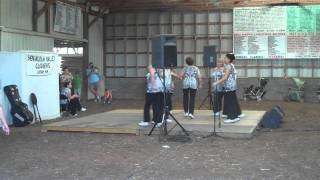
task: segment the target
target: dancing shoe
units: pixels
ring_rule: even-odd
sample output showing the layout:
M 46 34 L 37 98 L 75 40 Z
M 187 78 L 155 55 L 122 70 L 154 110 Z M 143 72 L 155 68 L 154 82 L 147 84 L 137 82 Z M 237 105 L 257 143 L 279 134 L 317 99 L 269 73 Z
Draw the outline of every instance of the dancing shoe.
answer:
M 138 125 L 144 127 L 149 126 L 149 123 L 147 122 L 142 121 L 138 123 Z
M 228 119 L 224 120 L 224 123 L 234 123 L 240 121 L 240 118 L 235 118 L 233 119 Z
M 193 113 L 192 115 L 190 112 L 189 117 L 192 119 L 194 119 Z

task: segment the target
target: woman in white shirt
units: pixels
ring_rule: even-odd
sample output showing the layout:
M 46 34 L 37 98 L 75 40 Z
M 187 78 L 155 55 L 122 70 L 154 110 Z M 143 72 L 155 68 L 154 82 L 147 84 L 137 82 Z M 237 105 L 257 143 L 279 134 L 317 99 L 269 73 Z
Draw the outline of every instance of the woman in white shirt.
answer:
M 224 68 L 225 66 L 225 72 L 223 77 L 219 80 L 213 83 L 213 86 L 224 83 L 224 111 L 227 119 L 223 121 L 226 123 L 233 123 L 241 120 L 239 119 L 245 115 L 241 114 L 241 110 L 238 102 L 236 93 L 237 87 L 237 78 L 236 71 L 235 67 L 233 63 L 235 59 L 235 55 L 231 53 L 227 53 L 225 57 L 225 63 Z
M 183 69 L 180 76 L 183 78 L 183 103 L 185 115 L 187 117 L 189 116 L 192 120 L 194 117 L 194 113 L 195 97 L 198 87 L 201 88 L 202 84 L 201 75 L 199 68 L 193 65 L 195 61 L 190 57 L 186 57 L 186 62 L 187 66 L 183 68 Z
M 152 66 L 148 66 L 149 73 L 146 74 L 146 93 L 145 98 L 144 113 L 144 119 L 139 124 L 139 126 L 145 127 L 150 125 L 150 106 L 152 106 L 153 112 L 153 118 L 152 118 L 155 123 L 157 123 L 157 126 L 161 126 L 161 120 L 163 104 L 163 87 L 162 82 L 159 75 Z
M 212 89 L 214 97 L 214 102 L 213 111 L 215 116 L 220 116 L 222 108 L 222 101 L 224 94 L 224 88 L 222 83 L 216 86 L 212 87 Z M 223 59 L 219 59 L 217 62 L 217 67 L 216 67 L 211 75 L 212 78 L 215 83 L 217 81 L 223 78 L 225 72 Z

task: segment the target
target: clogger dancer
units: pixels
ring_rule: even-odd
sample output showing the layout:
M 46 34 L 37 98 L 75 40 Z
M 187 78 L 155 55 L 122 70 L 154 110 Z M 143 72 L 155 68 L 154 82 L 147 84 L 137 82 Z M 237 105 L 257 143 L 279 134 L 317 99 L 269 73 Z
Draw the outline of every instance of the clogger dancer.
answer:
M 149 73 L 146 75 L 147 85 L 147 90 L 145 98 L 144 113 L 144 120 L 138 124 L 141 126 L 146 126 L 150 125 L 150 106 L 152 106 L 153 112 L 153 119 L 156 124 L 157 122 L 157 127 L 160 127 L 162 123 L 162 119 L 163 101 L 163 85 L 159 75 L 152 66 L 149 66 L 148 71 L 149 69 Z
M 235 67 L 233 63 L 235 59 L 235 55 L 231 53 L 227 53 L 224 59 L 225 61 L 225 73 L 222 79 L 219 80 L 213 83 L 213 87 L 219 84 L 224 83 L 224 92 L 225 90 L 224 99 L 224 110 L 226 114 L 225 114 L 227 119 L 223 121 L 226 123 L 233 123 L 241 120 L 239 119 L 245 115 L 241 114 L 241 110 L 238 102 L 236 94 L 237 86 L 237 78 L 236 71 Z

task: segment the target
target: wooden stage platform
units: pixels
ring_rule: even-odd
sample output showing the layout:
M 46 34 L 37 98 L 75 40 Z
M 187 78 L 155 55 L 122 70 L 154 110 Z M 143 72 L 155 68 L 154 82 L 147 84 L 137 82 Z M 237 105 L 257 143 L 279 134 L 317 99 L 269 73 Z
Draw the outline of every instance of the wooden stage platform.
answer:
M 140 135 L 147 134 L 151 128 L 151 127 L 142 128 L 137 125 L 143 119 L 142 110 L 124 109 L 120 109 L 102 113 L 96 114 L 84 117 L 66 120 L 49 124 L 43 126 L 43 131 L 56 131 L 79 132 L 113 133 L 130 134 Z M 216 131 L 220 136 L 239 138 L 250 138 L 253 134 L 263 116 L 266 111 L 242 111 L 246 115 L 238 123 L 228 124 L 223 123 L 223 119 L 221 117 L 221 128 L 218 127 L 218 119 L 217 117 Z M 185 118 L 182 110 L 176 110 L 172 113 L 187 131 L 196 132 L 204 135 L 213 132 L 214 119 L 213 118 L 212 111 L 208 110 L 195 110 L 195 119 Z M 181 132 L 180 126 L 176 126 L 171 133 Z M 168 124 L 168 129 L 174 127 L 176 123 L 174 122 Z M 154 134 L 158 134 L 160 132 L 156 127 Z

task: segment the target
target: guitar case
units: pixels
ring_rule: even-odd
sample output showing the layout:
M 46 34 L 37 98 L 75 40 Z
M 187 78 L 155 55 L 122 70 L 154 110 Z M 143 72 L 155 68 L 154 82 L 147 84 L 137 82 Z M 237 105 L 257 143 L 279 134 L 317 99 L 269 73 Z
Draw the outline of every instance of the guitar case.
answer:
M 31 111 L 29 111 L 27 104 L 22 102 L 19 93 L 18 89 L 16 85 L 9 85 L 4 87 L 4 91 L 11 105 L 11 109 L 10 112 L 12 116 L 13 121 L 13 125 L 17 127 L 22 127 L 27 125 L 31 123 L 33 119 L 33 115 Z

